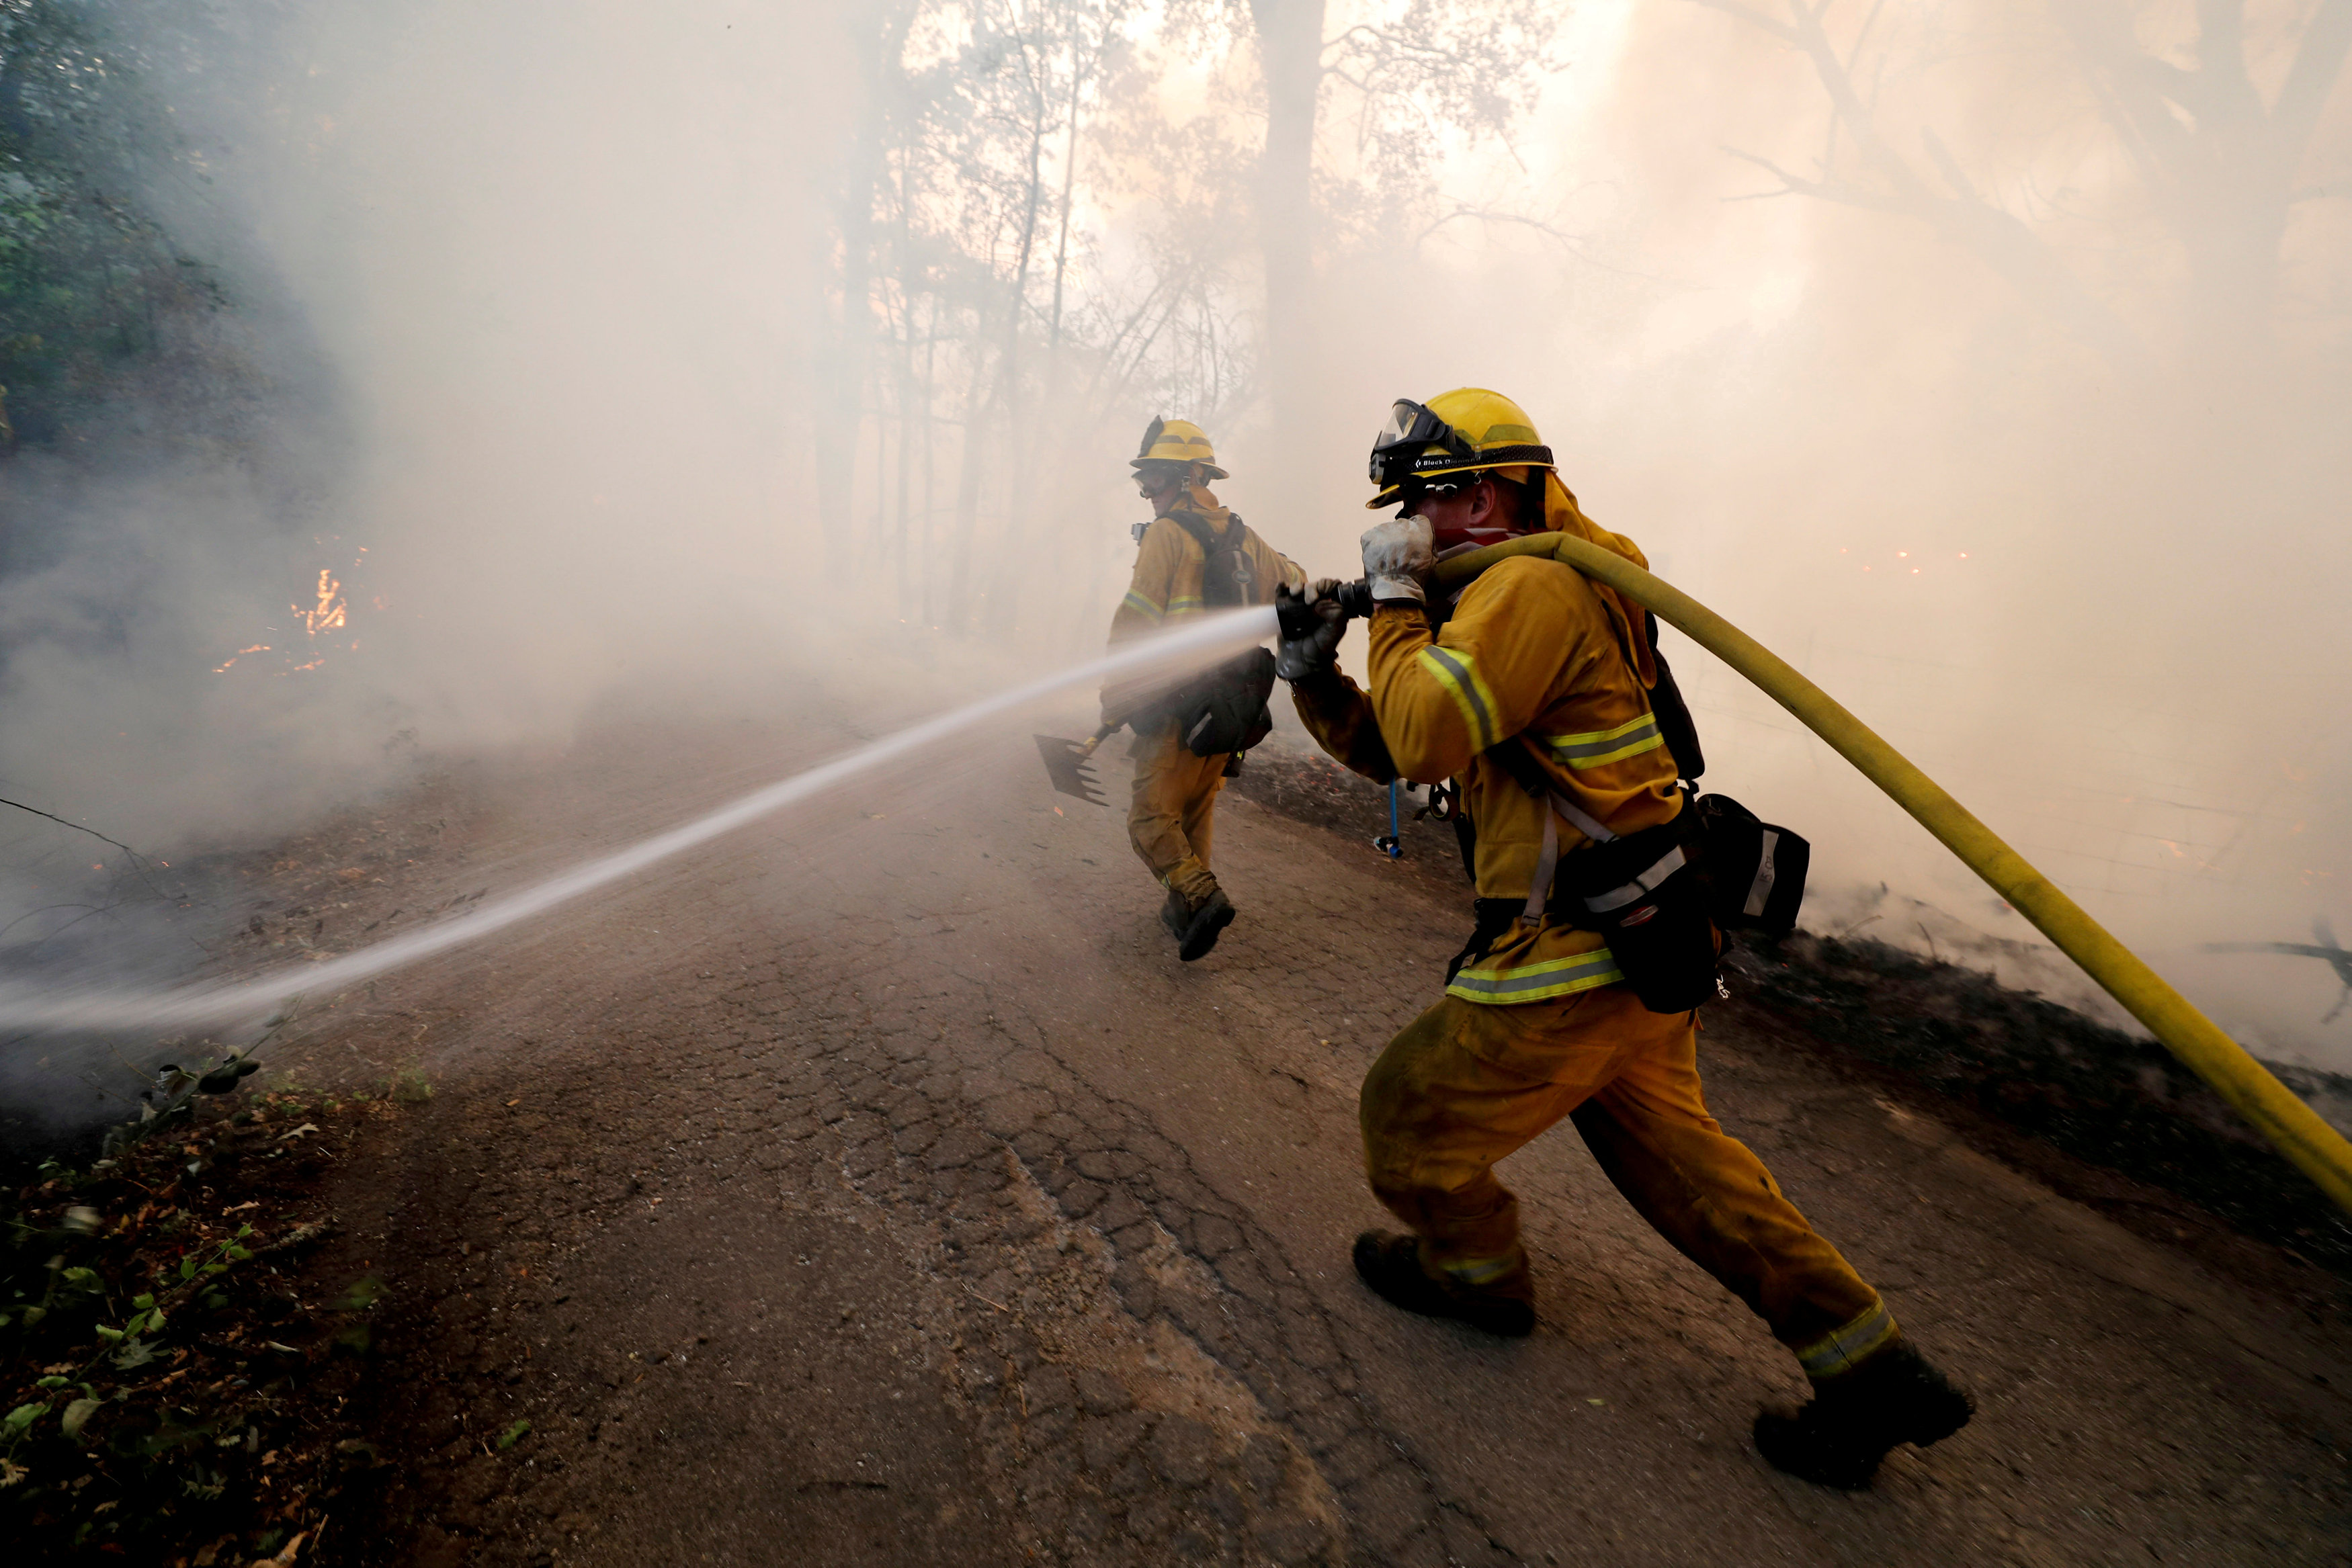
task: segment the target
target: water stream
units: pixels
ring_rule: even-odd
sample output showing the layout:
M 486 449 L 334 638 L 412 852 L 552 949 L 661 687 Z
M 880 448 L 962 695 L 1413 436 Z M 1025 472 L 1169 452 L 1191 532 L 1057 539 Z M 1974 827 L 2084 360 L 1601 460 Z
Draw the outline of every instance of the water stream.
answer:
M 321 963 L 286 967 L 250 979 L 134 992 L 97 985 L 70 989 L 0 986 L 0 1027 L 36 1030 L 128 1030 L 228 1025 L 256 1019 L 299 994 L 329 994 L 426 957 L 475 943 L 823 792 L 863 772 L 913 754 L 1059 692 L 1153 668 L 1181 669 L 1264 641 L 1275 632 L 1275 612 L 1264 607 L 1215 612 L 1119 646 L 1105 656 L 989 696 L 893 733 L 738 799 L 696 820 L 657 833 L 458 915 Z

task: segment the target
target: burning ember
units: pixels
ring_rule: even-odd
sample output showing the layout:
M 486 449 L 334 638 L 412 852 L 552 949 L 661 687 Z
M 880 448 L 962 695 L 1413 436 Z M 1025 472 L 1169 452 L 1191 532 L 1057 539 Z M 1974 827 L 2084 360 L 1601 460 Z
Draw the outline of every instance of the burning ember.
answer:
M 256 653 L 270 651 L 270 644 L 257 644 L 241 650 L 220 665 L 215 667 L 213 673 L 219 674 L 224 673 L 244 656 Z

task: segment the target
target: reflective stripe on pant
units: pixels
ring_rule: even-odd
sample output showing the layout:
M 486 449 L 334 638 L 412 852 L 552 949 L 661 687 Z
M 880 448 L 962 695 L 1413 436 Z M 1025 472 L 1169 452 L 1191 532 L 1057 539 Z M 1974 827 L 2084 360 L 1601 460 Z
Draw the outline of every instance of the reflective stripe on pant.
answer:
M 1172 719 L 1137 733 L 1130 751 L 1135 766 L 1129 824 L 1135 852 L 1161 882 L 1196 904 L 1218 885 L 1209 869 L 1214 800 L 1222 787 L 1227 756 L 1196 757 L 1178 738 L 1176 722 Z
M 1815 1378 L 1836 1375 L 1892 1341 L 1895 1330 L 1877 1295 L 1786 1198 L 1759 1160 L 1707 1115 L 1696 1067 L 1693 1014 L 1651 1014 L 1624 986 L 1609 986 L 1534 1004 L 1493 1007 L 1446 997 L 1392 1040 L 1367 1076 L 1360 1103 L 1368 1172 L 1375 1195 L 1422 1238 L 1423 1266 L 1465 1286 L 1530 1300 L 1515 1197 L 1494 1176 L 1493 1164 L 1571 1115 L 1603 1171 L 1651 1226 L 1748 1304 Z

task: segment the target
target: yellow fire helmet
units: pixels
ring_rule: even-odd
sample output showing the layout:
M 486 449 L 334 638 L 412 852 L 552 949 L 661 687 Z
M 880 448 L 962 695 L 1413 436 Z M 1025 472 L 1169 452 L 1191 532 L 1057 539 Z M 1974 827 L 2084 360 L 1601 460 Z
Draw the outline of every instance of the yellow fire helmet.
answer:
M 1399 399 L 1372 444 L 1369 473 L 1379 492 L 1366 506 L 1372 510 L 1397 504 L 1406 482 L 1512 466 L 1554 468 L 1551 448 L 1544 444 L 1523 410 L 1513 401 L 1487 389 L 1465 388 L 1445 392 L 1425 403 Z
M 1187 421 L 1155 418 L 1147 429 L 1138 454 L 1129 465 L 1139 470 L 1152 463 L 1200 464 L 1202 477 L 1219 479 L 1228 477 L 1227 472 L 1217 465 L 1210 439 L 1201 428 Z

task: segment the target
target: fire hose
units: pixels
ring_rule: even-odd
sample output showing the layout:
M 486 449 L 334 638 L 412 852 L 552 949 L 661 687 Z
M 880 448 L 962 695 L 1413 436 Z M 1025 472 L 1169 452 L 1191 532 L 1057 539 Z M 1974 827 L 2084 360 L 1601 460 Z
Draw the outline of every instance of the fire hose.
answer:
M 1717 655 L 1790 712 L 1906 810 L 2044 935 L 2347 1213 L 2352 1213 L 2352 1143 L 1936 782 L 1801 674 L 1717 613 L 1622 557 L 1571 535 L 1548 532 L 1464 553 L 1436 565 L 1440 582 L 1459 583 L 1508 556 L 1538 555 L 1555 559 L 1630 597 Z

